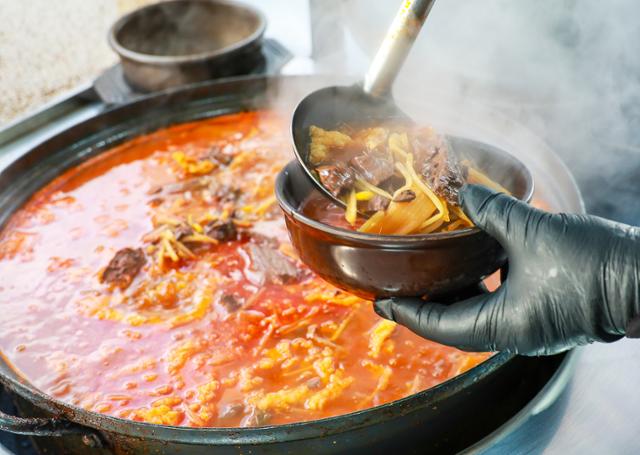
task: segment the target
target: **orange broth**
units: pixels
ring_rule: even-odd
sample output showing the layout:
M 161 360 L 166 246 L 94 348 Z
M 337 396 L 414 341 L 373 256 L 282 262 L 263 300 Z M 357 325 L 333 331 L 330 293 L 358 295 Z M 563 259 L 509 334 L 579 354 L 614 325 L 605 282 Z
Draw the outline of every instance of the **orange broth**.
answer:
M 286 121 L 272 112 L 258 111 L 228 115 L 174 126 L 131 140 L 70 170 L 40 190 L 11 219 L 0 237 L 0 351 L 19 373 L 38 388 L 60 400 L 103 414 L 152 423 L 195 427 L 210 426 L 231 427 L 289 423 L 334 416 L 396 400 L 438 384 L 482 362 L 490 355 L 466 353 L 421 339 L 404 328 L 378 318 L 370 303 L 338 291 L 316 277 L 296 259 L 272 191 L 276 173 L 290 158 Z M 166 250 L 144 239 L 168 218 L 198 227 L 211 220 L 232 218 L 239 232 L 238 239 L 192 248 L 193 257 L 170 259 Z M 114 287 L 100 278 L 116 252 L 122 248 L 140 248 L 145 254 L 145 264 L 126 288 Z M 250 246 L 264 241 L 295 266 L 299 276 L 292 282 L 270 282 L 252 260 Z M 169 185 L 206 176 L 209 186 L 180 191 L 168 191 Z M 226 156 L 224 163 L 209 159 L 213 150 Z M 230 309 L 223 298 L 231 294 L 239 307 Z M 238 197 L 231 202 L 219 194 L 234 190 Z

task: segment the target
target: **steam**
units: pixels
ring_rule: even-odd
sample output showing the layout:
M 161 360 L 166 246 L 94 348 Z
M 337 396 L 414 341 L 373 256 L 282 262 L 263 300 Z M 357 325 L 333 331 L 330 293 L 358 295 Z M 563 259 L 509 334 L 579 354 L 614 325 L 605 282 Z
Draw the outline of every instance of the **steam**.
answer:
M 542 0 L 534 2 L 503 0 L 485 0 L 478 2 L 459 0 L 439 0 L 435 5 L 395 86 L 395 96 L 398 104 L 427 121 L 434 121 L 434 113 L 444 108 L 480 121 L 474 126 L 480 133 L 492 131 L 496 139 L 510 134 L 509 127 L 489 114 L 482 120 L 482 109 L 495 110 L 524 125 L 553 147 L 568 164 L 586 193 L 593 190 L 592 186 L 612 182 L 634 167 L 637 175 L 640 162 L 640 59 L 637 48 L 640 37 L 640 22 L 637 18 L 637 3 L 632 0 Z M 320 71 L 335 72 L 336 64 L 357 78 L 361 78 L 398 6 L 398 1 L 373 2 L 366 0 L 349 0 L 325 13 L 343 26 L 343 49 L 318 55 Z M 334 34 L 325 34 L 327 41 L 320 49 L 331 49 L 330 42 L 337 41 Z M 511 146 L 528 147 L 533 154 L 537 145 L 518 143 Z

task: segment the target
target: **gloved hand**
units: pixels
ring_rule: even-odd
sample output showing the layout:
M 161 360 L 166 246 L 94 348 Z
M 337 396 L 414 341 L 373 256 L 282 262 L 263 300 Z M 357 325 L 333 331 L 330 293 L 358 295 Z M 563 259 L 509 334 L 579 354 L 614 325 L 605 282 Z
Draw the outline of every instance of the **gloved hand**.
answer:
M 461 206 L 476 225 L 498 240 L 505 249 L 509 260 L 508 278 L 495 292 L 478 295 L 449 305 L 412 298 L 383 299 L 375 302 L 375 310 L 382 317 L 393 320 L 428 339 L 469 351 L 506 351 L 528 355 L 551 354 L 595 341 L 610 342 L 625 336 L 640 337 L 640 298 L 640 229 L 587 215 L 553 214 L 536 209 L 507 195 L 496 193 L 482 186 L 468 185 L 460 192 Z

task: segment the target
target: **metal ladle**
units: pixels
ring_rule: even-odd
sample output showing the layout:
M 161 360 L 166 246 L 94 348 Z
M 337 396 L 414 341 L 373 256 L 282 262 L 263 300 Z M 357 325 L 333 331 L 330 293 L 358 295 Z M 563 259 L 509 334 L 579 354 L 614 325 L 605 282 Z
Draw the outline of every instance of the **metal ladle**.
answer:
M 340 124 L 359 123 L 367 123 L 397 119 L 407 120 L 407 116 L 398 109 L 391 97 L 391 87 L 407 56 L 433 5 L 436 0 L 404 0 L 382 43 L 370 65 L 362 83 L 351 86 L 333 86 L 320 89 L 310 94 L 299 103 L 294 112 L 292 120 L 292 132 L 295 154 L 307 174 L 322 193 L 338 204 L 344 206 L 344 202 L 334 196 L 322 185 L 309 160 L 309 127 L 313 125 L 328 129 L 333 129 Z
M 475 226 L 459 230 L 409 235 L 389 235 L 361 232 L 333 226 L 310 217 L 301 208 L 316 188 L 337 204 L 344 206 L 343 202 L 331 195 L 319 181 L 309 162 L 309 127 L 313 125 L 332 130 L 343 123 L 369 126 L 389 121 L 412 122 L 394 103 L 390 93 L 392 84 L 435 0 L 404 1 L 368 71 L 363 82 L 349 87 L 326 87 L 310 94 L 295 109 L 292 122 L 292 133 L 297 160 L 291 161 L 278 175 L 275 186 L 276 197 L 284 213 L 287 228 L 293 245 L 302 261 L 315 273 L 331 284 L 348 292 L 367 299 L 397 296 L 441 296 L 459 292 L 477 284 L 505 263 L 507 254 L 497 241 Z M 458 155 L 470 159 L 478 169 L 487 170 L 487 176 L 501 183 L 513 196 L 528 202 L 533 192 L 533 179 L 527 168 L 513 156 L 492 146 L 462 137 L 445 136 L 451 149 Z

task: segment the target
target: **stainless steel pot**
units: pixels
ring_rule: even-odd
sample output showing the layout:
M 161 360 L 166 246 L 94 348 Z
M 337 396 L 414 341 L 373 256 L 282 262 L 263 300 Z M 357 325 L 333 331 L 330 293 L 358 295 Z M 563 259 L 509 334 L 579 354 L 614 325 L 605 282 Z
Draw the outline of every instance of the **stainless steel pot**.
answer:
M 141 91 L 156 91 L 211 79 L 248 73 L 262 63 L 264 58 L 260 51 L 267 20 L 260 11 L 246 5 L 224 0 L 170 0 L 143 7 L 119 19 L 111 28 L 108 35 L 109 44 L 120 57 L 125 78 L 135 88 Z

